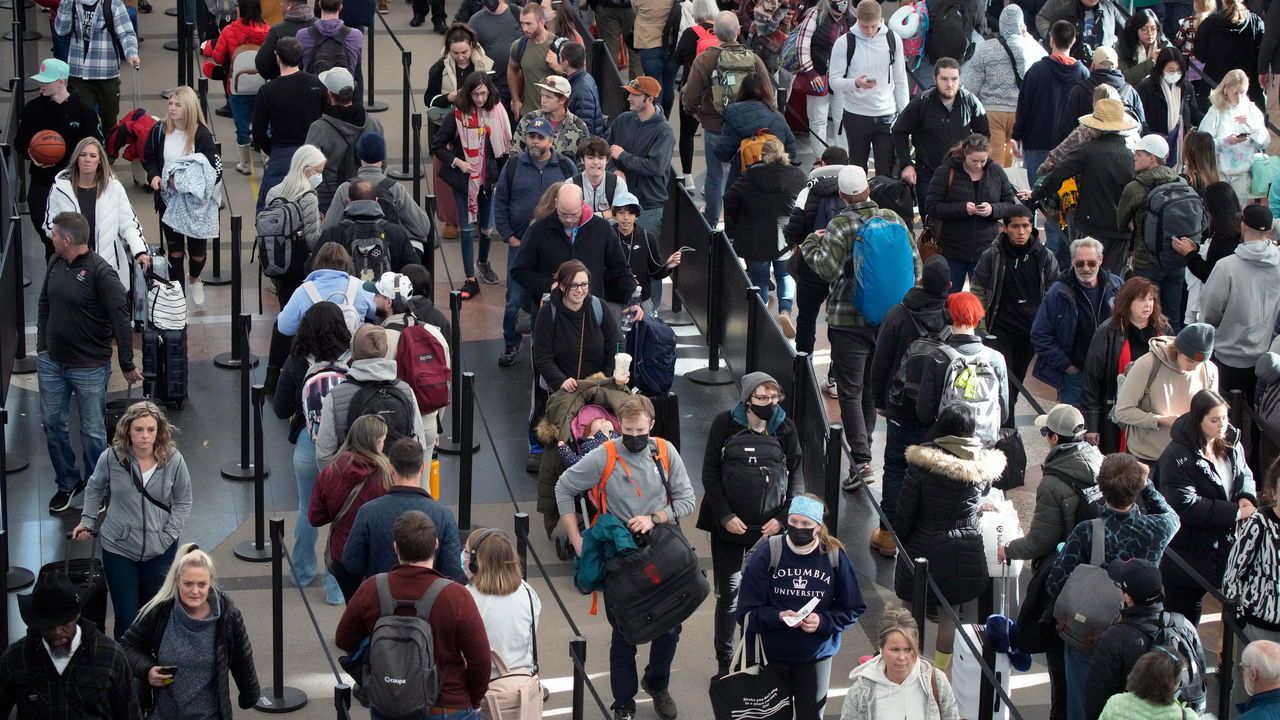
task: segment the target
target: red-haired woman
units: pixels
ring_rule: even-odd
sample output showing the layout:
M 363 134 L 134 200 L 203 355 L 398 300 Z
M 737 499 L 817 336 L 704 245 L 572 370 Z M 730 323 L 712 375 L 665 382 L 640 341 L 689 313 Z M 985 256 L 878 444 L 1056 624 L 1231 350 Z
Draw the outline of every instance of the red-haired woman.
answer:
M 978 414 L 976 436 L 989 446 L 994 443 L 999 427 L 1011 411 L 1009 407 L 1007 369 L 1003 356 L 994 350 L 985 346 L 975 330 L 986 314 L 981 301 L 971 292 L 956 292 L 947 297 L 946 308 L 952 324 L 941 335 L 945 343 L 961 356 L 985 362 L 995 376 L 995 389 L 991 387 L 980 371 L 967 381 L 973 383 L 970 404 Z M 950 363 L 941 363 L 923 375 L 918 393 L 917 413 L 920 423 L 930 426 L 934 425 L 941 409 Z M 967 363 L 968 367 L 976 370 L 979 362 Z
M 1146 278 L 1134 277 L 1127 281 L 1118 292 L 1114 302 L 1112 317 L 1095 332 L 1086 355 L 1081 403 L 1089 442 L 1096 444 L 1104 455 L 1126 450 L 1123 431 L 1111 417 L 1118 389 L 1117 377 L 1127 369 L 1130 363 L 1147 354 L 1152 338 L 1170 333 L 1170 324 L 1162 312 L 1158 286 Z M 1156 457 L 1145 460 L 1153 468 Z M 1145 376 L 1137 381 L 1145 383 Z

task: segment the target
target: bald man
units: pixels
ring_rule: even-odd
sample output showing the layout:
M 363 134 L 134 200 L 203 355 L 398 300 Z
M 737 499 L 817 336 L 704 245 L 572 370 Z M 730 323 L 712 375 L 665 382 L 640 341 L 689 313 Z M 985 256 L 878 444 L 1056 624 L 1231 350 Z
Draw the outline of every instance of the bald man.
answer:
M 1244 711 L 1237 716 L 1238 720 L 1275 720 L 1280 717 L 1280 644 L 1269 640 L 1255 640 L 1248 645 L 1243 652 L 1241 662 L 1243 682 L 1249 698 L 1240 708 Z

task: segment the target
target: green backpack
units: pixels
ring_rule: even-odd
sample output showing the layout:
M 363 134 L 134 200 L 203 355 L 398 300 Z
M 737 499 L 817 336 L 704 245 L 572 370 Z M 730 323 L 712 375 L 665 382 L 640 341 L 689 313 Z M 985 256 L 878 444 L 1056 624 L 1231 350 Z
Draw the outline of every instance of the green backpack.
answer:
M 756 71 L 757 56 L 749 49 L 740 45 L 721 48 L 711 78 L 712 101 L 715 108 L 722 113 L 733 102 L 738 98 L 742 81 L 747 75 Z

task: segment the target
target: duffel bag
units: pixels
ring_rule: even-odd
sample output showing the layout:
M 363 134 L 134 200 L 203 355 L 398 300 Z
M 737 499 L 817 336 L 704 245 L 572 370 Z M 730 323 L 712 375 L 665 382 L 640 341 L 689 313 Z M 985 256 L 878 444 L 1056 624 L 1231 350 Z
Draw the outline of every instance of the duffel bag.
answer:
M 604 594 L 607 610 L 614 624 L 626 642 L 632 645 L 645 644 L 666 633 L 692 615 L 710 593 L 710 586 L 693 549 L 676 524 L 664 523 L 655 526 L 649 533 L 637 537 L 638 550 L 616 555 L 605 562 Z

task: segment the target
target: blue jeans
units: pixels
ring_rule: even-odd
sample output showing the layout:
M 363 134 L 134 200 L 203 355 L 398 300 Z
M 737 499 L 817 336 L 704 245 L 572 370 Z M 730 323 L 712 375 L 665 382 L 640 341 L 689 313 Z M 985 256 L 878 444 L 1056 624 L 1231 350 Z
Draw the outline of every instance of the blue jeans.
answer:
M 475 278 L 475 258 L 476 235 L 479 234 L 479 260 L 483 263 L 488 263 L 491 241 L 490 236 L 483 230 L 492 225 L 492 194 L 486 187 L 478 194 L 477 223 L 466 222 L 468 201 L 466 194 L 453 190 L 455 205 L 458 209 L 459 222 L 458 227 L 465 278 Z
M 48 449 L 58 489 L 70 492 L 91 474 L 107 445 L 105 411 L 107 387 L 111 369 L 110 361 L 98 367 L 85 368 L 68 366 L 51 359 L 45 351 L 37 356 L 37 371 L 42 423 L 45 430 Z M 77 467 L 76 458 L 71 442 L 67 419 L 72 394 L 77 395 L 80 412 L 80 435 L 84 468 L 84 476 Z
M 705 204 L 704 216 L 713 230 L 719 222 L 722 208 L 726 177 L 729 164 L 719 161 L 714 154 L 715 150 L 719 143 L 722 133 L 710 130 L 704 127 L 704 157 L 707 166 L 706 177 L 703 188 Z
M 1060 269 L 1066 268 L 1070 266 L 1069 249 L 1069 244 L 1066 234 L 1058 224 L 1055 212 L 1051 218 L 1049 213 L 1041 213 L 1044 218 L 1045 236 L 1045 246 L 1056 257 Z M 1037 150 L 1025 149 L 1024 154 L 1024 163 L 1028 176 L 1028 182 L 1034 185 L 1038 173 L 1038 169 L 1048 156 L 1050 150 Z
M 610 663 L 610 684 L 614 699 L 612 709 L 635 709 L 635 696 L 639 689 L 636 661 L 637 647 L 626 642 L 614 624 L 612 634 L 609 657 Z M 644 673 L 644 683 L 650 689 L 656 691 L 666 690 L 669 685 L 672 665 L 682 629 L 680 624 L 651 642 L 649 661 Z
M 102 554 L 103 570 L 114 612 L 113 636 L 117 640 L 121 639 L 128 628 L 133 622 L 141 606 L 150 600 L 160 589 L 176 555 L 176 550 L 179 543 L 175 542 L 163 553 L 151 559 L 140 561 L 104 550 Z
M 954 293 L 964 291 L 966 279 L 972 275 L 976 268 L 977 261 L 966 261 L 947 258 L 947 262 L 950 270 L 950 281 L 951 283 L 950 292 Z
M 249 145 L 252 141 L 251 129 L 257 95 L 243 95 L 233 94 L 228 97 L 236 132 L 236 141 L 238 145 Z
M 518 310 L 529 303 L 530 299 L 527 292 L 510 274 L 508 270 L 503 321 L 503 333 L 504 341 L 507 346 L 519 347 L 521 343 L 521 336 L 516 327 Z M 507 267 L 511 268 L 514 264 L 519 248 L 508 246 Z
M 1082 386 L 1084 374 L 1083 368 L 1075 374 L 1064 373 L 1062 381 L 1058 388 L 1058 402 L 1080 408 L 1082 403 Z
M 1084 653 L 1069 644 L 1065 644 L 1065 665 L 1068 720 L 1085 720 L 1086 716 L 1085 703 L 1085 688 L 1093 655 Z
M 769 298 L 769 275 L 771 267 L 776 283 L 778 298 L 778 312 L 783 313 L 790 313 L 795 295 L 795 284 L 787 270 L 787 262 L 783 260 L 774 261 L 748 261 L 747 266 L 749 277 L 759 290 L 762 301 L 767 305 Z
M 644 74 L 654 78 L 660 82 L 662 91 L 658 101 L 663 110 L 665 116 L 669 117 L 672 108 L 674 104 L 675 90 L 675 80 L 679 67 L 672 54 L 668 54 L 668 50 L 662 47 L 639 50 L 641 64 Z
M 310 584 L 317 572 L 318 568 L 315 547 L 319 531 L 308 520 L 309 503 L 318 473 L 315 444 L 304 427 L 294 447 L 293 463 L 298 495 L 298 505 L 293 546 L 290 559 L 292 570 L 292 579 L 295 584 L 304 587 Z M 327 600 L 342 598 L 341 590 L 332 575 L 325 570 L 323 579 Z
M 887 425 L 881 506 L 891 524 L 896 518 L 896 507 L 907 470 L 905 455 L 907 447 L 927 442 L 930 428 L 926 425 L 910 420 L 900 421 L 889 419 Z
M 1165 268 L 1143 268 L 1133 270 L 1136 275 L 1149 279 L 1159 287 L 1159 295 L 1162 311 L 1169 320 L 1172 330 L 1171 334 L 1175 335 L 1183 328 L 1183 309 L 1182 304 L 1183 290 L 1185 286 L 1185 266 L 1176 266 Z M 1141 238 L 1135 242 L 1144 242 Z

